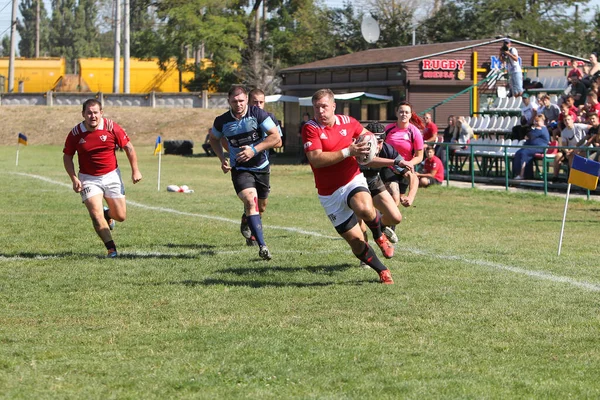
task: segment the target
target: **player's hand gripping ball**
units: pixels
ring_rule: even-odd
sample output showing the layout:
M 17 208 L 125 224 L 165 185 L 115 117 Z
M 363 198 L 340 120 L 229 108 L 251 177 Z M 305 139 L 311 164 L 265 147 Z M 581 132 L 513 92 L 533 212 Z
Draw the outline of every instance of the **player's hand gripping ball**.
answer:
M 361 155 L 356 157 L 357 162 L 361 165 L 364 165 L 369 163 L 373 160 L 377 153 L 377 139 L 374 134 L 369 132 L 362 134 L 357 138 L 357 142 L 361 142 L 365 141 L 368 143 L 369 153 Z

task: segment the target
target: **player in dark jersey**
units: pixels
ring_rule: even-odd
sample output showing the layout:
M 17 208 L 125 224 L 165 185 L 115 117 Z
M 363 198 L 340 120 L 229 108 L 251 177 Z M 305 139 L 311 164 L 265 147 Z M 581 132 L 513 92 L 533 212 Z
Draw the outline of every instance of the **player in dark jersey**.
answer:
M 228 93 L 228 102 L 231 109 L 215 119 L 210 138 L 211 145 L 221 163 L 221 168 L 224 173 L 231 172 L 233 184 L 238 196 L 243 203 L 249 227 L 259 246 L 259 257 L 269 261 L 272 257 L 264 239 L 262 222 L 259 210 L 259 202 L 266 199 L 270 190 L 270 176 L 269 149 L 279 145 L 281 141 L 280 135 L 275 122 L 266 112 L 257 107 L 248 105 L 248 95 L 244 87 L 235 84 Z M 229 150 L 229 159 L 225 158 L 221 142 L 222 138 L 226 139 Z
M 247 246 L 253 246 L 258 245 L 255 236 L 254 238 L 248 224 L 246 213 L 244 211 L 241 218 L 240 231 L 246 241 Z M 255 88 L 249 92 L 248 97 L 249 106 L 255 106 L 264 110 L 265 104 L 265 93 L 260 89 Z M 266 209 L 268 200 L 267 198 L 262 199 L 258 198 L 258 204 L 259 212 L 262 219 L 262 215 Z M 272 113 L 266 112 L 276 124 L 279 131 L 280 136 L 283 140 L 283 134 L 279 122 Z M 283 141 L 281 141 L 279 145 L 278 145 L 273 148 L 278 148 L 283 146 Z
M 369 164 L 360 166 L 361 170 L 365 176 L 373 201 L 374 206 L 381 212 L 382 218 L 383 232 L 388 238 L 391 243 L 398 243 L 398 238 L 395 232 L 389 227 L 399 224 L 402 220 L 402 215 L 392 196 L 387 190 L 385 185 L 381 178 L 380 173 L 382 169 L 392 171 L 392 173 L 410 180 L 410 190 L 408 195 L 414 199 L 418 186 L 418 179 L 414 170 L 397 165 L 403 158 L 390 144 L 384 143 L 385 137 L 385 126 L 379 123 L 370 123 L 365 128 L 376 135 L 378 143 L 378 151 L 377 155 L 378 159 Z M 361 227 L 366 238 L 367 227 L 361 223 Z

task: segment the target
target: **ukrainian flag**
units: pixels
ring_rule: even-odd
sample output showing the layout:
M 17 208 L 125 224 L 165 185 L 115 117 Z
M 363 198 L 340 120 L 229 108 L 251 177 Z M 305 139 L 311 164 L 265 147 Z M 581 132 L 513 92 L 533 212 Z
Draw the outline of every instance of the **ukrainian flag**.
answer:
M 162 149 L 162 145 L 161 136 L 158 136 L 156 140 L 154 152 L 154 155 L 157 155 L 161 153 Z
M 19 133 L 18 136 L 18 144 L 28 145 L 28 140 L 25 134 Z
M 595 190 L 597 186 L 599 173 L 600 173 L 600 163 L 577 155 L 575 154 L 569 176 L 568 183 L 582 187 L 589 190 Z

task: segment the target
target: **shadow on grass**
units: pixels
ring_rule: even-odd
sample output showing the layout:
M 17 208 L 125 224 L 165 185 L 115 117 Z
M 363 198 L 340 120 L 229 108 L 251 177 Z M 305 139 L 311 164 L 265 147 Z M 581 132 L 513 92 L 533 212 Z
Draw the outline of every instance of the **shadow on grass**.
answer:
M 270 274 L 274 272 L 281 272 L 292 273 L 306 271 L 316 274 L 324 274 L 331 275 L 337 272 L 344 271 L 351 268 L 356 268 L 351 265 L 346 263 L 345 264 L 301 267 L 284 267 L 280 266 L 248 268 L 230 268 L 219 270 L 218 273 L 229 273 L 241 276 L 259 274 Z
M 9 254 L 0 253 L 0 261 L 3 260 L 13 261 L 18 260 L 42 260 L 66 258 L 74 258 L 82 259 L 86 258 L 107 259 L 105 254 L 93 253 L 57 252 L 59 253 L 36 253 L 23 252 L 19 253 Z M 197 259 L 197 254 L 192 255 L 186 254 L 165 254 L 148 252 L 147 254 L 137 254 L 119 253 L 117 259 Z
M 273 287 L 324 287 L 340 285 L 349 285 L 356 286 L 366 284 L 378 283 L 378 280 L 364 280 L 345 282 L 284 282 L 264 281 L 256 280 L 236 281 L 220 279 L 206 279 L 201 281 L 191 280 L 186 280 L 178 282 L 169 282 L 169 284 L 176 285 L 181 285 L 193 287 L 200 286 L 217 286 L 222 285 L 227 286 L 256 288 Z
M 200 243 L 184 244 L 167 243 L 165 246 L 168 248 L 176 248 L 197 249 L 204 250 L 208 249 L 211 250 L 217 247 L 213 245 L 209 245 Z

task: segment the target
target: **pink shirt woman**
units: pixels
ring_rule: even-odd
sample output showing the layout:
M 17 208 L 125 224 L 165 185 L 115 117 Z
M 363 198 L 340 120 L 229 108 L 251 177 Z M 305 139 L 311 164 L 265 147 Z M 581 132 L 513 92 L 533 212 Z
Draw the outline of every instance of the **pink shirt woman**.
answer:
M 396 115 L 398 119 L 396 123 L 386 126 L 386 137 L 385 142 L 393 146 L 396 150 L 405 160 L 410 161 L 413 166 L 420 164 L 423 160 L 424 151 L 423 150 L 424 146 L 423 137 L 421 133 L 417 127 L 411 123 L 411 118 L 413 117 L 411 104 L 404 101 L 399 104 Z

